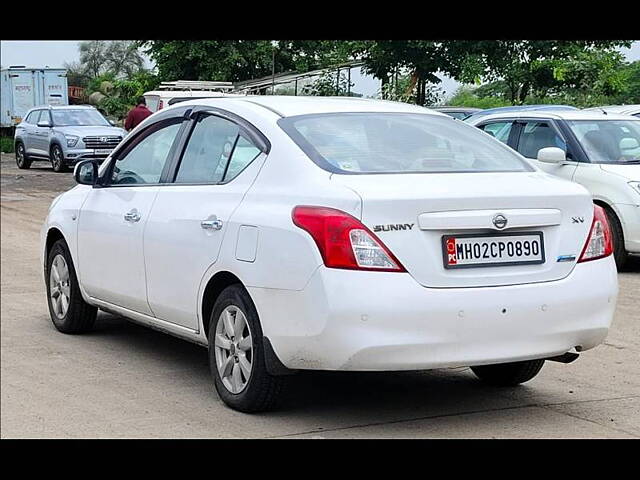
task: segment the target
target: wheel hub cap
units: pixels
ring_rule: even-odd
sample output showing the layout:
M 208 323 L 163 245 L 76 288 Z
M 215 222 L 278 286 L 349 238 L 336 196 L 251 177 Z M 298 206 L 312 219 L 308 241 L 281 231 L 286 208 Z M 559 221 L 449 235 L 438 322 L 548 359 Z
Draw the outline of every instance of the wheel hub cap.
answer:
M 237 306 L 228 306 L 223 311 L 217 321 L 214 342 L 214 349 L 216 364 L 222 383 L 229 392 L 237 394 L 243 391 L 247 384 L 251 375 L 253 358 L 252 336 L 250 328 L 244 313 Z
M 63 255 L 59 254 L 54 257 L 51 267 L 49 276 L 50 294 L 50 300 L 53 312 L 60 319 L 64 318 L 68 310 L 70 298 L 70 283 L 69 270 Z

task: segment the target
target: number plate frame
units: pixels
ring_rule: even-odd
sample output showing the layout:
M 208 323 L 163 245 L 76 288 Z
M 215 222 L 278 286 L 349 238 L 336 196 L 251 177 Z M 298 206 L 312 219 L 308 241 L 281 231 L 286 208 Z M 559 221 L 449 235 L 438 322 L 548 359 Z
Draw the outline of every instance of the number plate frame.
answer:
M 529 231 L 525 232 L 492 233 L 480 234 L 474 234 L 442 235 L 442 243 L 443 265 L 445 269 L 476 268 L 496 267 L 507 266 L 524 265 L 543 264 L 546 260 L 544 237 L 543 232 L 539 231 Z M 541 259 L 517 261 L 510 260 L 504 262 L 480 263 L 456 265 L 449 265 L 447 255 L 447 240 L 451 238 L 485 238 L 490 237 L 497 238 L 512 237 L 515 236 L 538 236 L 540 240 L 540 249 Z

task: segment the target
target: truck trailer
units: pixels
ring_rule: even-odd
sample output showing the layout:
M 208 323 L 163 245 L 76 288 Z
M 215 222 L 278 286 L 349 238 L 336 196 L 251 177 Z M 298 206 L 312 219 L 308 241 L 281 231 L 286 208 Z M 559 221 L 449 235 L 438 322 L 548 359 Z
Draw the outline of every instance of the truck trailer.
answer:
M 31 108 L 42 105 L 69 105 L 68 97 L 67 70 L 59 68 L 32 68 L 21 66 L 11 66 L 0 70 L 1 92 L 1 111 L 0 126 L 4 128 L 11 128 L 21 122 L 26 112 Z

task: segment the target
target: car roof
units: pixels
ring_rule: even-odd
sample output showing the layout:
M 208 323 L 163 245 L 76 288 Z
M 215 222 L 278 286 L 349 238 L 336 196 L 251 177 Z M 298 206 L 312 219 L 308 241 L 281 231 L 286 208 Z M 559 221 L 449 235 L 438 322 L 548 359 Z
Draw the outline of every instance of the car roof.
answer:
M 347 112 L 389 112 L 418 113 L 446 117 L 446 115 L 427 108 L 400 102 L 371 99 L 365 99 L 358 97 L 327 97 L 305 96 L 249 95 L 238 97 L 224 97 L 208 99 L 202 99 L 186 102 L 180 102 L 180 105 L 192 104 L 212 106 L 221 108 L 225 105 L 236 105 L 240 102 L 260 106 L 282 117 L 287 117 L 301 115 Z
M 460 106 L 458 107 L 454 106 L 445 106 L 441 107 L 429 107 L 433 110 L 442 112 L 455 111 L 474 112 L 478 112 L 482 111 L 482 109 L 473 107 L 466 107 Z
M 602 111 L 614 113 L 622 113 L 635 112 L 640 111 L 640 105 L 612 105 L 608 106 L 591 107 L 584 110 L 591 111 Z
M 32 107 L 29 111 L 35 110 L 48 109 L 58 110 L 79 109 L 87 109 L 96 110 L 96 108 L 92 106 L 88 105 L 39 105 L 41 106 Z
M 632 116 L 621 114 L 605 114 L 600 111 L 576 110 L 550 110 L 541 111 L 517 111 L 498 113 L 478 117 L 479 121 L 483 121 L 504 118 L 516 118 L 520 117 L 533 118 L 548 118 L 568 120 L 638 120 Z

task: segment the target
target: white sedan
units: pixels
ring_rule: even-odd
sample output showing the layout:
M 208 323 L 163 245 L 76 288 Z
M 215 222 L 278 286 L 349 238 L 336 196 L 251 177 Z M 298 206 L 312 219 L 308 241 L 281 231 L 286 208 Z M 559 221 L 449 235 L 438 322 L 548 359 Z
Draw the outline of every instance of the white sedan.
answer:
M 56 328 L 66 334 L 91 330 L 98 308 L 208 347 L 211 370 L 217 392 L 227 405 L 245 412 L 269 409 L 277 403 L 284 376 L 299 370 L 415 370 L 469 365 L 480 379 L 495 385 L 515 385 L 532 379 L 547 360 L 568 362 L 604 341 L 611 323 L 617 296 L 617 279 L 607 218 L 582 186 L 545 174 L 502 143 L 449 116 L 406 104 L 371 100 L 306 97 L 249 96 L 184 102 L 156 113 L 139 125 L 100 167 L 91 160 L 78 164 L 74 174 L 79 185 L 54 199 L 42 230 L 42 259 L 50 315 Z
M 510 146 L 542 169 L 552 174 L 581 184 L 589 190 L 595 203 L 604 208 L 611 226 L 615 260 L 620 269 L 624 266 L 629 253 L 640 254 L 640 120 L 632 116 L 598 111 L 566 111 L 557 110 L 528 112 L 524 111 L 494 114 L 470 120 L 469 122 Z

